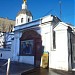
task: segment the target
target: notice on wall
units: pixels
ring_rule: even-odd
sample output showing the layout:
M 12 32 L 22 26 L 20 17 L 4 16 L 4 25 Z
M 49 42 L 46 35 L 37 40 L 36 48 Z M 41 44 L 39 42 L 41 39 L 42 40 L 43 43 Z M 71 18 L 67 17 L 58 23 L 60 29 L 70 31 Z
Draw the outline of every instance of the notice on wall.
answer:
M 44 52 L 43 56 L 42 57 L 42 67 L 44 68 L 48 68 L 49 62 L 49 53 L 48 52 Z

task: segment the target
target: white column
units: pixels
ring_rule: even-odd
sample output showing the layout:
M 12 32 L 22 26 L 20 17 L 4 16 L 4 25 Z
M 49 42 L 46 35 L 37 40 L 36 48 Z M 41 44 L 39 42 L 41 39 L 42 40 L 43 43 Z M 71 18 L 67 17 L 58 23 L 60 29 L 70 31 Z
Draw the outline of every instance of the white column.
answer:
M 15 34 L 14 41 L 14 60 L 17 61 L 19 60 L 19 56 L 20 44 L 20 32 L 16 32 Z

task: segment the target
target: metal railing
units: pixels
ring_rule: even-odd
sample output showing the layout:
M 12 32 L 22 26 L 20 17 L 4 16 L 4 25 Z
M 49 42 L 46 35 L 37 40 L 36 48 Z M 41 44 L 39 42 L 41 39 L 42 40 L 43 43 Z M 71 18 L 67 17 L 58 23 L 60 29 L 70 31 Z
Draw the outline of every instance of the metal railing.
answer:
M 10 65 L 10 57 L 7 62 L 0 66 L 0 68 L 1 68 L 7 65 L 7 68 L 6 75 L 9 75 Z

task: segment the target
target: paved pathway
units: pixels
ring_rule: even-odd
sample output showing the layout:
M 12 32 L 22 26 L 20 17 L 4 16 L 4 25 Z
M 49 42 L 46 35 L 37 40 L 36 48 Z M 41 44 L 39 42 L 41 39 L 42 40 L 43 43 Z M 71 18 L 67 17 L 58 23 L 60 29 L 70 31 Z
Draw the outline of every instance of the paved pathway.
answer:
M 35 68 L 33 67 L 35 66 L 28 64 L 21 63 L 15 62 L 11 62 L 10 69 L 10 75 L 75 75 L 75 71 L 68 72 L 64 71 L 57 70 L 51 69 Z M 2 66 L 3 64 L 7 62 L 7 60 L 0 60 L 0 75 L 6 75 L 6 70 L 7 66 L 6 65 Z
M 22 63 L 15 62 L 11 62 L 10 67 L 10 75 L 21 75 L 21 73 L 22 73 L 29 70 L 33 69 L 35 67 L 33 65 Z M 3 64 L 7 62 L 7 60 L 0 60 L 0 75 L 6 75 L 6 73 L 7 65 L 2 66 Z
M 75 75 L 75 72 L 71 71 L 73 72 L 60 71 L 60 70 L 48 69 L 50 70 L 41 68 L 37 68 L 33 70 L 22 74 L 23 75 Z

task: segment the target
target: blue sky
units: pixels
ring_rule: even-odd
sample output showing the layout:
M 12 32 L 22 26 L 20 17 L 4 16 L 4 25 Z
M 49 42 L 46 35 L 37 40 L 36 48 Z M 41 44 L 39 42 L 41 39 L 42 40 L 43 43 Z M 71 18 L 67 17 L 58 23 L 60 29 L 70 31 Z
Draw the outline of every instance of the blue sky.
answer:
M 50 14 L 57 16 L 60 18 L 60 12 L 59 14 L 60 11 L 59 0 L 27 0 L 28 9 L 30 10 L 33 16 L 33 19 L 37 19 Z M 16 16 L 19 11 L 20 9 L 21 11 L 21 6 L 23 2 L 23 0 L 0 0 L 0 17 L 4 17 L 4 18 L 8 17 L 10 19 L 15 20 Z M 62 9 L 62 14 L 61 18 L 63 22 L 70 23 L 75 26 L 75 10 L 74 12 L 75 8 L 75 5 L 74 4 L 75 0 L 61 0 L 62 2 L 62 6 L 61 11 Z

